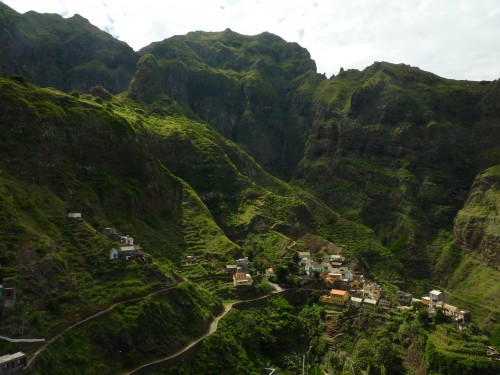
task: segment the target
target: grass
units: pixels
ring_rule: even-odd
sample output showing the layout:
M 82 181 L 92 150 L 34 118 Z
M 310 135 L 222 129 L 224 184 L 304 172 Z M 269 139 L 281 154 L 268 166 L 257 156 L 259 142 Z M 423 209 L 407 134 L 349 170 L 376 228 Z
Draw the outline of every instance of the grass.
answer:
M 173 352 L 203 332 L 207 322 L 220 307 L 220 301 L 209 293 L 192 284 L 186 284 L 163 294 L 131 304 L 119 305 L 116 309 L 93 320 L 89 321 L 69 332 L 53 343 L 35 362 L 34 373 L 65 373 L 72 370 L 81 373 L 115 373 L 117 369 L 126 369 L 153 358 Z
M 221 33 L 195 33 L 152 45 L 160 70 L 181 69 L 192 98 L 169 98 L 164 95 L 142 107 L 121 93 L 104 102 L 89 95 L 67 95 L 51 88 L 40 89 L 22 80 L 0 79 L 2 124 L 0 134 L 5 145 L 0 152 L 3 173 L 0 177 L 1 281 L 15 284 L 19 290 L 19 311 L 30 319 L 26 325 L 20 316 L 9 317 L 8 330 L 17 335 L 25 325 L 30 334 L 46 334 L 117 300 L 138 296 L 183 277 L 197 278 L 220 274 L 223 266 L 241 255 L 249 255 L 256 268 L 293 263 L 294 248 L 306 250 L 316 243 L 339 244 L 352 266 L 380 280 L 400 282 L 409 276 L 402 264 L 414 266 L 428 244 L 440 256 L 430 255 L 437 269 L 461 264 L 456 272 L 434 273 L 443 279 L 450 277 L 450 288 L 474 304 L 496 304 L 495 271 L 472 258 L 457 256 L 456 247 L 450 242 L 449 225 L 470 178 L 463 170 L 462 153 L 452 145 L 462 138 L 446 136 L 444 144 L 438 142 L 440 135 L 467 127 L 466 121 L 454 122 L 459 113 L 450 105 L 458 101 L 466 108 L 476 102 L 474 84 L 469 93 L 457 83 L 447 81 L 438 85 L 435 77 L 409 67 L 376 64 L 364 72 L 348 71 L 329 81 L 310 83 L 312 68 L 307 52 L 266 33 L 252 39 L 228 31 Z M 109 248 L 117 244 L 93 231 L 99 225 L 116 227 L 120 232 L 133 235 L 150 256 L 145 262 L 116 263 L 107 261 Z M 301 163 L 304 179 L 298 178 L 294 187 L 268 174 L 243 148 L 221 136 L 240 114 L 248 120 L 233 139 L 245 143 L 256 159 L 274 165 L 288 176 L 306 146 L 305 158 Z M 314 135 L 305 146 L 308 123 L 284 97 L 283 84 L 292 80 L 300 87 L 300 104 L 326 114 L 314 124 Z M 418 114 L 427 110 L 425 92 L 432 89 L 442 93 L 443 116 L 423 121 Z M 74 341 L 82 347 L 76 359 L 94 357 L 97 368 L 110 369 L 87 345 L 94 339 L 85 332 Z M 378 92 L 373 105 L 350 113 L 354 101 Z M 206 283 L 206 289 L 230 299 L 232 294 L 225 283 Z M 463 213 L 463 217 L 490 214 L 492 205 L 484 203 Z M 136 321 L 143 308 L 132 307 L 125 312 L 123 320 Z M 78 223 L 65 219 L 66 210 L 82 212 L 85 220 Z M 414 93 L 406 91 L 416 77 L 426 80 Z M 228 96 L 206 107 L 204 102 L 215 93 Z M 199 257 L 197 265 L 182 266 L 187 254 Z M 139 353 L 130 353 L 123 366 L 139 361 Z M 450 162 L 434 161 L 428 155 L 442 155 L 454 159 Z M 281 145 L 286 143 L 291 153 L 284 156 Z M 486 197 L 494 203 L 496 196 L 492 190 Z M 494 219 L 486 229 L 494 235 Z M 422 147 L 421 138 L 428 141 L 430 147 Z M 408 118 L 401 120 L 400 113 L 408 113 Z M 487 170 L 485 178 L 496 172 Z M 285 52 L 292 58 L 282 59 Z

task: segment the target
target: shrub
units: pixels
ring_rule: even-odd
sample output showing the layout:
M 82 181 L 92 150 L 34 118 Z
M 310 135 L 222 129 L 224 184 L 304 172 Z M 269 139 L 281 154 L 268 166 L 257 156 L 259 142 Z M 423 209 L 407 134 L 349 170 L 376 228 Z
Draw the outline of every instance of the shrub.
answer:
M 10 77 L 11 79 L 16 81 L 24 85 L 27 85 L 28 81 L 26 77 L 22 75 L 11 75 Z

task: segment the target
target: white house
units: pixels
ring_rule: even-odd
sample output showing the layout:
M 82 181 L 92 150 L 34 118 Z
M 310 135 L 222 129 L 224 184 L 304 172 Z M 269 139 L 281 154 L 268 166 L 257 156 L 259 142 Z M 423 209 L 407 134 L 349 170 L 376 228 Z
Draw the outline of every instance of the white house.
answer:
M 354 307 L 359 307 L 361 306 L 363 302 L 363 298 L 357 297 L 351 297 L 350 300 L 351 305 Z
M 430 310 L 434 310 L 438 304 L 438 302 L 443 302 L 443 304 L 445 300 L 444 295 L 444 293 L 439 290 L 431 290 L 429 294 L 430 301 L 429 302 L 429 308 Z
M 126 236 L 122 236 L 121 235 L 120 240 L 123 244 L 130 245 L 134 245 L 134 238 L 128 235 Z
M 299 266 L 305 266 L 312 261 L 312 258 L 310 252 L 299 252 Z
M 328 264 L 324 263 L 320 264 L 314 261 L 312 261 L 305 266 L 305 270 L 306 274 L 310 276 L 316 272 L 322 273 L 331 271 L 331 266 Z
M 141 247 L 138 245 L 133 245 L 131 246 L 124 246 L 120 247 L 120 251 L 122 255 L 127 256 L 135 255 L 139 255 L 143 253 Z
M 26 354 L 22 352 L 17 352 L 17 353 L 0 356 L 0 374 L 15 374 L 20 373 L 22 369 L 26 366 L 27 362 Z
M 119 250 L 115 248 L 112 248 L 110 251 L 110 259 L 118 259 L 119 255 Z
M 331 254 L 332 255 L 327 255 L 323 257 L 323 260 L 326 262 L 337 262 L 341 263 L 345 261 L 345 258 L 339 255 Z

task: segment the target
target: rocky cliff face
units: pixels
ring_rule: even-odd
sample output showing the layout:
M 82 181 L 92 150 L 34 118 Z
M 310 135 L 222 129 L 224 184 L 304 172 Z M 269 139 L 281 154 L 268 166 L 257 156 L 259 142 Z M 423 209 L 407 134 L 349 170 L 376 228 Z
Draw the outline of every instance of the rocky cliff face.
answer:
M 481 259 L 485 264 L 498 268 L 500 263 L 500 167 L 497 165 L 486 170 L 479 174 L 474 180 L 468 197 L 463 208 L 458 213 L 454 221 L 454 225 L 453 232 L 459 244 L 470 253 Z
M 64 91 L 77 90 L 81 92 L 89 92 L 90 88 L 99 84 L 114 93 L 126 90 L 134 72 L 138 56 L 126 43 L 119 41 L 91 24 L 79 14 L 67 19 L 55 14 L 41 14 L 31 11 L 21 15 L 2 3 L 0 7 L 0 69 L 3 73 L 22 74 L 38 85 L 55 87 Z
M 450 230 L 455 216 L 465 201 L 474 176 L 482 169 L 492 164 L 500 146 L 496 140 L 500 129 L 494 113 L 496 83 L 463 82 L 447 80 L 408 66 L 377 63 L 363 71 L 346 71 L 319 85 L 315 92 L 313 127 L 306 146 L 304 157 L 296 171 L 295 180 L 317 191 L 328 204 L 373 228 L 387 246 L 407 260 L 415 274 L 425 275 L 428 265 L 424 249 L 435 237 L 437 227 Z
M 198 118 L 209 123 L 225 137 L 245 146 L 257 161 L 278 176 L 289 178 L 296 164 L 302 156 L 309 119 L 298 112 L 295 103 L 295 81 L 308 74 L 315 74 L 315 64 L 306 50 L 295 43 L 288 43 L 273 34 L 265 33 L 252 37 L 241 35 L 228 29 L 219 33 L 196 32 L 170 38 L 150 45 L 139 52 L 143 57 L 152 56 L 157 60 L 160 92 L 188 106 Z M 151 102 L 155 99 L 150 87 L 143 83 L 151 81 L 151 76 L 145 74 L 142 64 L 131 86 L 131 97 L 142 100 L 147 96 Z

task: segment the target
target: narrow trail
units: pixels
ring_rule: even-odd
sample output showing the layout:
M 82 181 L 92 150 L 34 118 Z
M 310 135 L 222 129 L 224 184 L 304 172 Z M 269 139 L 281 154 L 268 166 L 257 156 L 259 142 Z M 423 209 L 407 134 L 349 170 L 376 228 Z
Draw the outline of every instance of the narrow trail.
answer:
M 0 339 L 14 343 L 32 343 L 41 342 L 45 342 L 45 340 L 44 338 L 40 339 L 15 339 L 3 336 L 0 336 Z
M 287 291 L 276 284 L 271 283 L 275 289 L 274 291 L 267 295 L 248 300 L 231 302 L 225 305 L 223 312 L 212 321 L 207 331 L 203 335 L 189 343 L 185 346 L 174 353 L 165 357 L 146 363 L 128 372 L 123 373 L 123 375 L 144 374 L 154 370 L 160 368 L 162 364 L 166 364 L 183 355 L 188 352 L 208 337 L 217 331 L 219 321 L 228 313 L 232 310 L 233 306 L 243 303 L 252 302 L 268 298 L 274 295 L 276 295 Z
M 174 353 L 170 355 L 144 364 L 125 374 L 134 374 L 147 373 L 148 369 L 162 364 L 167 363 L 184 354 L 203 341 L 203 340 L 217 331 L 219 321 L 236 305 L 266 299 L 270 297 L 287 291 L 276 284 L 270 283 L 274 287 L 274 291 L 267 295 L 248 300 L 244 300 L 236 301 L 226 304 L 221 314 L 216 317 L 211 323 L 207 331 L 202 335 Z M 44 352 L 49 346 L 63 335 L 85 323 L 109 312 L 113 310 L 120 305 L 130 303 L 137 302 L 167 291 L 177 288 L 184 283 L 195 280 L 183 280 L 169 287 L 158 290 L 145 295 L 114 303 L 106 308 L 88 317 L 69 326 L 48 340 L 42 339 L 10 339 L 6 337 L 0 337 L 8 341 L 13 340 L 24 340 L 11 342 L 46 342 L 33 355 L 27 363 L 25 369 L 29 369 L 40 354 Z M 297 288 L 297 290 L 317 290 L 315 289 Z M 210 277 L 196 280 L 201 281 L 205 279 L 210 279 Z
M 48 340 L 44 345 L 39 348 L 29 360 L 27 364 L 26 368 L 29 368 L 40 354 L 51 344 L 58 339 L 64 334 L 73 329 L 89 321 L 107 313 L 115 309 L 118 305 L 136 302 L 153 296 L 173 289 L 178 287 L 186 281 L 180 281 L 172 286 L 155 291 L 143 296 L 137 297 L 130 299 L 122 301 L 117 302 L 111 305 L 105 309 L 98 312 L 82 320 L 67 327 L 63 330 Z

